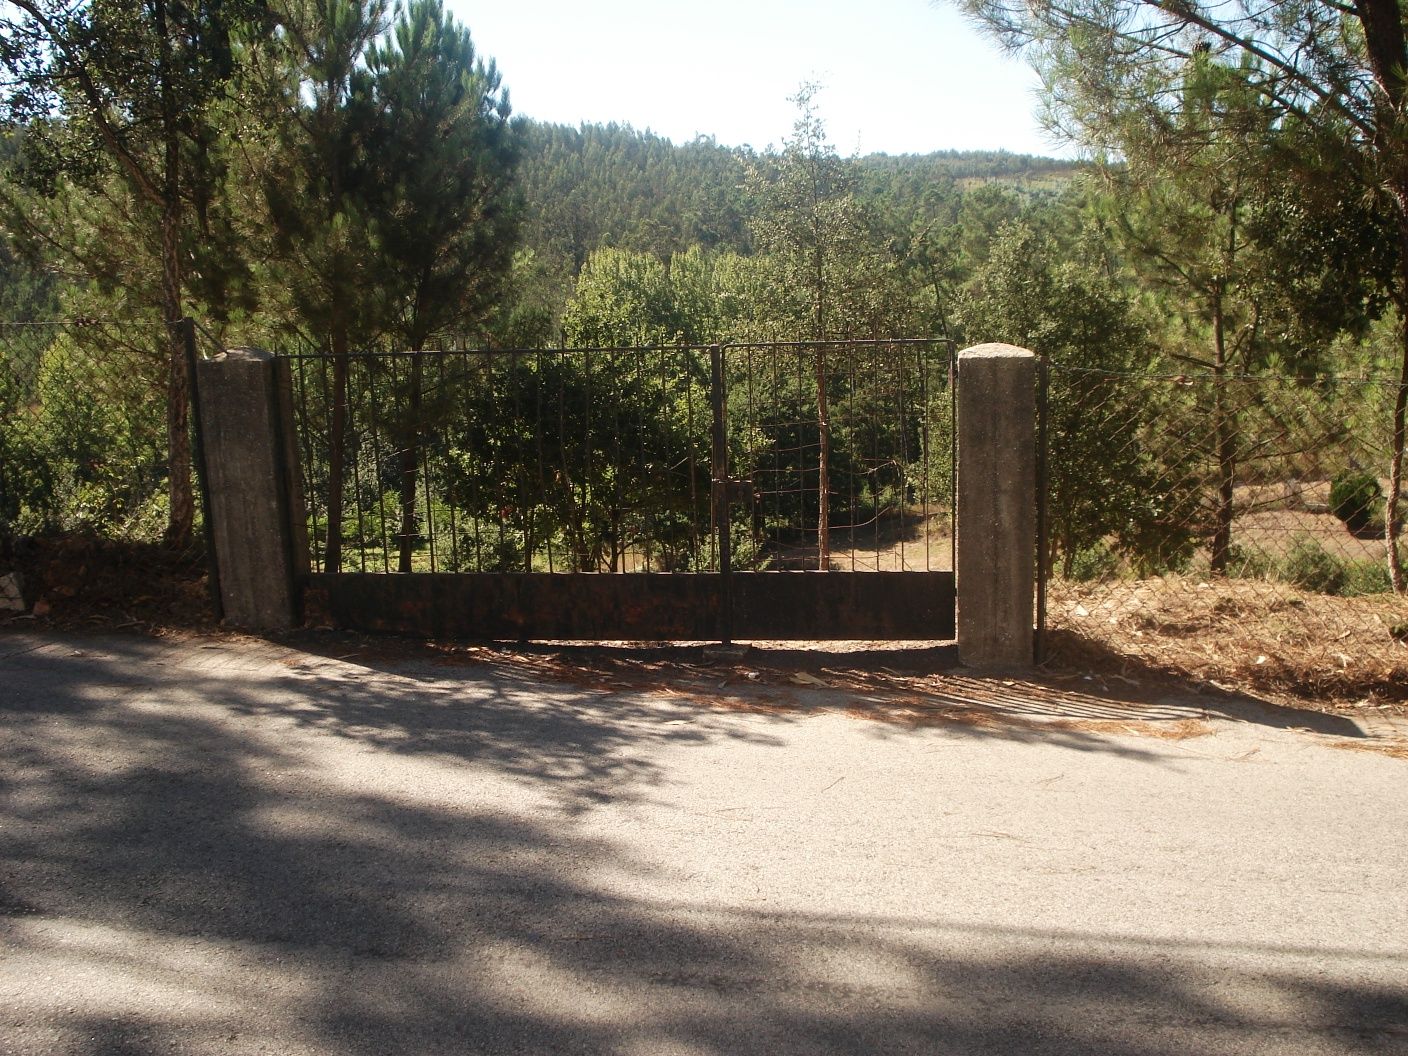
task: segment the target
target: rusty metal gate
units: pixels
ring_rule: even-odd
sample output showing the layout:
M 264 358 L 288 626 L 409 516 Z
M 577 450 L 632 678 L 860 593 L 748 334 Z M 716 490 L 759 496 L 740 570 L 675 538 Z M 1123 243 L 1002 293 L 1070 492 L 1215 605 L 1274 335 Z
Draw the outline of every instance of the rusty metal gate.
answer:
M 431 636 L 521 640 L 950 639 L 954 635 L 953 522 L 953 348 L 948 342 L 908 339 L 592 349 L 377 352 L 338 358 L 314 352 L 291 354 L 302 475 L 309 503 L 310 593 L 340 627 Z

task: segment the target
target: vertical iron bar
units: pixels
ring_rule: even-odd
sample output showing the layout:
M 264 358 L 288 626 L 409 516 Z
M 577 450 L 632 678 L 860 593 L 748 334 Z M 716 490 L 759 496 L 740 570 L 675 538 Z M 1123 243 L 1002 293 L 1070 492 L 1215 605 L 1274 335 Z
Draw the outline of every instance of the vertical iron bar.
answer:
M 368 362 L 368 389 L 373 410 L 369 417 L 369 428 L 371 437 L 373 462 L 377 469 L 377 500 L 381 526 L 380 536 L 384 571 L 390 571 L 390 561 L 387 540 L 387 521 L 384 490 L 380 485 L 380 475 L 383 455 L 382 446 L 382 439 L 377 425 L 378 411 L 383 405 L 377 394 L 376 385 L 377 366 L 374 360 Z M 395 357 L 387 359 L 392 392 L 395 392 Z M 399 507 L 397 512 L 399 520 Z
M 333 391 L 330 379 L 330 370 L 331 356 L 326 354 L 320 349 L 317 354 L 318 372 L 321 382 L 322 424 L 326 427 L 322 434 L 326 441 L 325 449 L 327 454 L 326 464 L 329 468 L 327 476 L 327 486 L 324 499 L 328 504 L 325 508 L 326 519 L 323 548 L 320 554 L 319 566 L 321 570 L 327 571 L 327 554 L 332 532 L 331 503 L 332 485 L 331 462 L 331 419 L 333 412 Z
M 950 476 L 950 489 L 949 510 L 950 570 L 956 572 L 957 567 L 956 560 L 956 524 L 958 455 L 957 442 L 958 431 L 957 412 L 957 387 L 960 382 L 957 375 L 956 362 L 956 345 L 951 339 L 948 343 L 949 448 Z
M 521 357 L 518 350 L 507 352 L 505 357 L 508 367 L 508 382 L 512 397 L 513 447 L 512 456 L 514 475 L 513 515 L 519 518 L 523 552 L 523 572 L 528 573 L 533 572 L 533 527 L 531 511 L 524 508 L 522 497 L 525 487 L 526 472 L 519 443 L 519 425 L 523 418 L 521 403 Z
M 347 416 L 348 432 L 357 440 L 352 447 L 351 459 L 353 482 L 353 492 L 357 519 L 359 570 L 365 574 L 367 559 L 365 533 L 365 513 L 362 500 L 362 455 L 360 434 L 356 427 L 354 392 L 352 385 L 352 364 L 359 362 L 357 357 L 349 357 L 348 382 L 348 412 Z M 363 395 L 366 394 L 367 380 L 364 376 Z M 384 558 L 383 571 L 387 571 L 386 559 Z M 383 535 L 385 527 L 383 523 Z
M 787 497 L 783 474 L 783 452 L 781 448 L 781 428 L 777 425 L 768 441 L 773 450 L 773 504 L 777 511 L 773 515 L 773 524 L 777 524 L 777 537 L 772 540 L 773 553 L 783 557 L 781 544 L 791 526 L 788 522 L 787 511 Z M 769 356 L 773 364 L 773 386 L 772 415 L 780 415 L 788 402 L 783 383 L 783 366 L 781 349 L 773 348 Z M 763 512 L 763 531 L 767 531 L 767 508 Z M 756 426 L 756 421 L 748 424 Z
M 224 614 L 221 590 L 219 563 L 215 545 L 208 477 L 208 467 L 202 429 L 200 423 L 199 388 L 196 337 L 194 321 L 189 316 L 174 324 L 180 329 L 188 372 L 191 407 L 191 434 L 198 489 L 202 506 L 202 534 L 207 554 L 208 586 L 213 611 L 217 620 L 223 619 Z
M 436 528 L 430 476 L 430 461 L 428 437 L 420 431 L 419 422 L 412 425 L 413 434 L 417 439 L 421 463 L 420 467 L 422 487 L 425 500 L 425 532 L 427 539 L 431 572 L 440 572 L 436 541 Z M 423 414 L 422 407 L 415 407 L 415 413 Z
M 505 540 L 505 515 L 502 495 L 499 494 L 495 503 L 495 517 L 497 524 L 497 551 L 494 557 L 494 572 L 504 571 L 507 551 Z M 491 350 L 486 355 L 489 381 L 488 390 L 490 407 L 500 406 L 502 402 L 501 396 L 495 396 L 494 381 L 494 364 L 497 357 Z M 495 475 L 496 482 L 508 467 L 501 464 Z M 510 451 L 507 457 L 512 460 L 514 454 Z M 501 445 L 499 451 L 506 449 Z M 513 383 L 510 376 L 509 384 Z
M 580 567 L 586 557 L 589 502 L 595 497 L 592 482 L 593 461 L 592 452 L 592 413 L 593 409 L 592 372 L 592 354 L 588 351 L 583 354 L 584 395 L 583 414 L 582 481 L 578 528 L 578 554 L 574 562 L 577 571 L 599 571 L 600 563 L 598 555 L 594 555 L 597 567 L 589 569 Z
M 441 342 L 440 350 L 437 387 L 437 394 L 442 412 L 447 407 L 448 393 L 452 390 L 450 386 L 455 383 L 455 371 L 452 365 L 449 385 L 446 380 L 446 363 L 459 364 L 462 360 L 459 353 L 447 351 Z M 459 549 L 457 516 L 455 506 L 447 493 L 446 502 L 450 525 L 450 557 L 451 569 L 456 572 L 463 571 L 460 559 Z M 448 447 L 446 435 L 450 428 L 448 417 L 444 417 L 441 434 L 442 463 L 447 481 L 453 481 L 454 477 L 449 471 L 444 453 Z
M 543 505 L 548 486 L 543 444 L 545 425 L 543 414 L 543 352 L 537 351 L 534 358 L 534 368 L 532 374 L 535 392 L 534 430 L 536 438 L 538 469 L 537 482 L 533 497 L 533 508 L 535 512 Z M 554 572 L 553 541 L 551 533 L 544 538 L 548 573 Z M 552 522 L 550 517 L 548 521 L 549 527 Z
M 644 543 L 643 571 L 647 573 L 652 571 L 651 551 L 652 539 L 655 530 L 654 511 L 657 503 L 647 500 L 644 505 L 641 529 Z M 651 413 L 648 397 L 650 390 L 650 379 L 641 380 L 646 355 L 643 351 L 635 354 L 635 381 L 640 391 L 641 403 L 647 415 Z M 641 428 L 638 432 L 639 442 L 639 463 L 643 473 L 649 473 L 650 461 L 645 442 L 646 428 Z M 644 485 L 647 496 L 655 485 L 654 478 Z M 663 452 L 656 452 L 663 462 L 669 457 Z M 656 353 L 663 360 L 667 354 L 663 351 Z M 666 430 L 660 429 L 657 435 L 664 436 Z M 663 420 L 663 404 L 659 412 Z M 662 489 L 661 494 L 665 494 L 667 489 Z
M 761 541 L 759 529 L 759 502 L 757 486 L 757 465 L 751 446 L 747 454 L 746 476 L 750 483 L 751 494 L 748 515 L 748 527 L 751 545 L 749 561 L 751 569 L 757 571 L 760 567 Z M 747 407 L 744 428 L 744 435 L 751 438 L 756 421 L 755 366 L 756 347 L 749 345 L 746 351 Z
M 623 508 L 623 482 L 624 458 L 621 434 L 621 407 L 622 397 L 619 385 L 625 382 L 619 366 L 620 351 L 609 352 L 609 374 L 619 382 L 612 395 L 612 429 L 615 435 L 614 463 L 611 474 L 613 479 L 610 522 L 611 540 L 610 572 L 626 572 L 627 555 L 624 548 L 625 536 L 625 512 Z
M 671 362 L 663 356 L 659 359 L 661 388 L 660 393 L 660 408 L 667 421 L 673 416 L 669 390 L 669 373 Z M 661 465 L 662 483 L 672 503 L 676 498 L 671 468 L 675 465 L 676 452 L 672 450 Z M 689 354 L 682 345 L 672 366 L 688 387 L 689 382 Z M 672 572 L 679 570 L 679 562 L 677 553 L 672 561 L 664 560 L 669 552 L 668 538 L 660 538 L 657 542 L 657 548 L 660 553 L 664 570 Z M 652 521 L 652 533 L 659 532 L 659 521 Z M 687 447 L 693 441 L 687 432 L 684 440 Z M 667 522 L 665 532 L 667 537 L 673 537 Z M 693 519 L 692 509 L 689 516 Z
M 849 437 L 853 459 L 861 453 L 855 449 L 864 445 L 855 442 L 858 421 L 855 406 L 858 377 L 856 359 L 857 349 L 853 343 L 847 343 L 846 350 L 849 363 L 850 385 L 846 400 L 849 429 L 841 432 Z M 849 533 L 850 571 L 856 571 L 858 508 L 856 489 L 856 474 L 853 467 L 846 473 L 849 504 Z M 877 535 L 875 553 L 875 563 L 877 572 L 879 567 L 878 510 L 878 498 L 877 494 L 876 511 Z M 836 399 L 838 409 L 843 401 Z M 832 451 L 833 456 L 837 446 L 833 444 Z M 862 478 L 862 498 L 865 483 Z
M 701 553 L 698 528 L 699 522 L 697 476 L 698 468 L 693 396 L 695 379 L 696 355 L 691 350 L 687 358 L 685 383 L 688 487 L 690 491 L 690 540 L 692 565 L 697 571 L 700 567 Z
M 931 434 L 932 412 L 929 370 L 934 349 L 932 345 L 918 347 L 919 400 L 922 408 L 922 419 L 920 440 L 922 464 L 921 519 L 924 535 L 924 571 L 932 571 L 930 513 L 931 455 Z
M 300 456 L 306 468 L 304 478 L 307 512 L 311 520 L 310 549 L 310 563 L 313 570 L 322 571 L 321 556 L 318 550 L 319 525 L 313 475 L 311 426 L 309 419 L 307 394 L 309 368 L 305 359 L 298 357 L 293 359 L 291 366 L 296 363 L 298 392 L 299 428 L 301 447 Z
M 889 346 L 887 351 L 894 357 L 896 376 L 896 406 L 893 420 L 898 432 L 897 472 L 896 477 L 899 513 L 898 544 L 898 571 L 906 571 L 906 561 L 904 549 L 906 531 L 907 489 L 909 462 L 908 421 L 905 411 L 906 388 L 904 370 L 906 363 L 905 346 Z
M 725 646 L 732 643 L 731 555 L 731 535 L 729 519 L 727 431 L 726 415 L 727 411 L 723 349 L 716 344 L 710 348 L 711 368 L 711 400 L 713 412 L 712 493 L 714 516 L 718 538 L 720 585 L 720 639 Z
M 483 563 L 481 525 L 483 513 L 481 482 L 487 458 L 486 454 L 487 444 L 479 440 L 474 430 L 481 427 L 480 423 L 471 421 L 467 411 L 474 408 L 469 402 L 471 386 L 466 384 L 461 398 L 462 418 L 469 423 L 469 435 L 476 441 L 470 445 L 470 456 L 473 460 L 471 476 L 472 489 L 471 508 L 473 530 L 474 572 L 484 572 Z M 466 359 L 467 371 L 472 363 L 474 375 L 481 375 L 486 362 L 484 354 L 480 353 L 474 360 Z M 491 376 L 486 382 L 491 386 L 492 382 Z
M 1043 355 L 1038 364 L 1037 424 L 1038 428 L 1036 517 L 1037 541 L 1036 568 L 1036 625 L 1034 659 L 1037 664 L 1044 663 L 1046 658 L 1046 624 L 1048 561 L 1047 523 L 1048 519 L 1048 411 L 1047 404 L 1049 392 L 1048 361 Z

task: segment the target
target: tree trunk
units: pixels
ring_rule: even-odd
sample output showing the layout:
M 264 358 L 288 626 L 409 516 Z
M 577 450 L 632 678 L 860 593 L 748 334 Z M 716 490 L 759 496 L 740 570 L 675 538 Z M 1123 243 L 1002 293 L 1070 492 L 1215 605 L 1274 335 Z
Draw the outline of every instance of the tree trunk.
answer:
M 189 418 L 190 378 L 184 343 L 178 323 L 182 316 L 182 296 L 183 280 L 180 239 L 183 216 L 179 177 L 180 149 L 177 124 L 178 116 L 171 80 L 170 65 L 171 46 L 165 0 L 156 0 L 153 9 L 159 41 L 159 87 L 162 117 L 163 158 L 160 197 L 160 234 L 162 265 L 162 308 L 167 347 L 166 423 L 167 427 L 169 508 L 165 539 L 169 546 L 185 548 L 191 544 L 194 513 Z
M 1388 567 L 1394 592 L 1401 594 L 1408 591 L 1397 541 L 1402 525 L 1399 497 L 1402 484 L 1405 447 L 1405 418 L 1408 414 L 1408 189 L 1398 194 L 1400 234 L 1398 288 L 1395 299 L 1399 320 L 1400 352 L 1400 368 L 1393 413 L 1388 487 L 1385 502 L 1385 535 Z
M 829 571 L 831 553 L 829 529 L 830 495 L 829 457 L 830 449 L 829 398 L 826 368 L 826 350 L 824 344 L 818 344 L 815 350 L 816 399 L 819 440 L 818 469 L 818 571 Z M 820 230 L 815 230 L 816 246 L 814 258 L 814 307 L 813 328 L 816 341 L 824 341 L 826 336 L 824 259 Z
M 167 354 L 166 418 L 169 473 L 168 478 L 169 512 L 164 537 L 168 545 L 182 549 L 191 545 L 194 514 L 194 502 L 189 424 L 190 382 L 185 346 L 178 323 L 182 315 L 179 246 L 180 213 L 179 202 L 170 202 L 164 210 L 161 225 L 163 266 L 162 287 L 162 308 L 165 319 Z
M 400 510 L 399 559 L 398 570 L 403 573 L 411 573 L 413 541 L 416 534 L 416 500 L 417 472 L 420 454 L 421 426 L 420 416 L 423 384 L 423 360 L 421 351 L 415 351 L 412 360 L 407 427 L 400 455 L 400 489 L 399 498 Z
M 830 437 L 828 387 L 826 372 L 826 357 L 824 347 L 818 346 L 815 355 L 815 367 L 817 390 L 817 414 L 819 433 L 818 476 L 818 569 L 825 572 L 830 566 L 829 505 L 830 480 L 829 471 Z
M 1236 435 L 1235 412 L 1228 408 L 1226 389 L 1227 360 L 1221 297 L 1217 296 L 1213 306 L 1214 344 L 1214 422 L 1218 484 L 1215 512 L 1215 525 L 1211 548 L 1210 565 L 1214 573 L 1224 573 L 1228 564 L 1234 511 L 1234 490 L 1236 463 Z

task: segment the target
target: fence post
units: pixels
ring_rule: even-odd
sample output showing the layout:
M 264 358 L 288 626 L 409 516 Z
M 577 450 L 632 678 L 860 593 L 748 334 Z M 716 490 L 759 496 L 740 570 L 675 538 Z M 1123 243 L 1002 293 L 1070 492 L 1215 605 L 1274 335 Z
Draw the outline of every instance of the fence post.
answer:
M 1036 538 L 1036 357 L 1032 352 L 1004 344 L 984 344 L 959 352 L 958 394 L 958 476 L 957 545 L 958 645 L 960 661 L 967 667 L 1012 670 L 1030 668 L 1033 658 L 1033 614 Z
M 307 571 L 306 527 L 294 442 L 289 363 L 261 350 L 236 348 L 197 364 L 199 425 L 206 451 L 215 550 L 220 569 L 221 602 L 227 624 L 258 631 L 285 631 L 301 622 L 301 583 Z

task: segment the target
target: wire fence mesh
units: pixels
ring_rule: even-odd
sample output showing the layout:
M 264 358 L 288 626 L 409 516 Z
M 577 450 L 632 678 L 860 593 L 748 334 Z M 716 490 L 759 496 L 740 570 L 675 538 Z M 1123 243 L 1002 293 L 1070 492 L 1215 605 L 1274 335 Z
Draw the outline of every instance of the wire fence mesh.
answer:
M 160 335 L 136 323 L 107 320 L 68 320 L 36 323 L 0 323 L 0 540 L 75 533 L 126 541 L 148 541 L 160 538 L 167 519 L 168 448 L 165 403 L 167 368 Z
M 1299 378 L 1280 375 L 1186 374 L 1117 374 L 1052 365 L 1048 369 L 1047 599 L 1048 654 L 1057 660 L 1097 648 L 1122 657 L 1207 678 L 1308 690 L 1386 687 L 1408 677 L 1408 599 L 1391 591 L 1384 517 L 1396 379 L 1370 375 Z M 1395 544 L 1406 560 L 1408 549 L 1400 538 Z
M 338 357 L 308 350 L 290 354 L 313 565 L 317 571 L 707 572 L 720 570 L 720 511 L 714 486 L 727 480 L 731 566 L 738 569 L 817 568 L 911 570 L 951 568 L 952 468 L 951 348 L 925 340 L 586 349 L 377 352 Z

